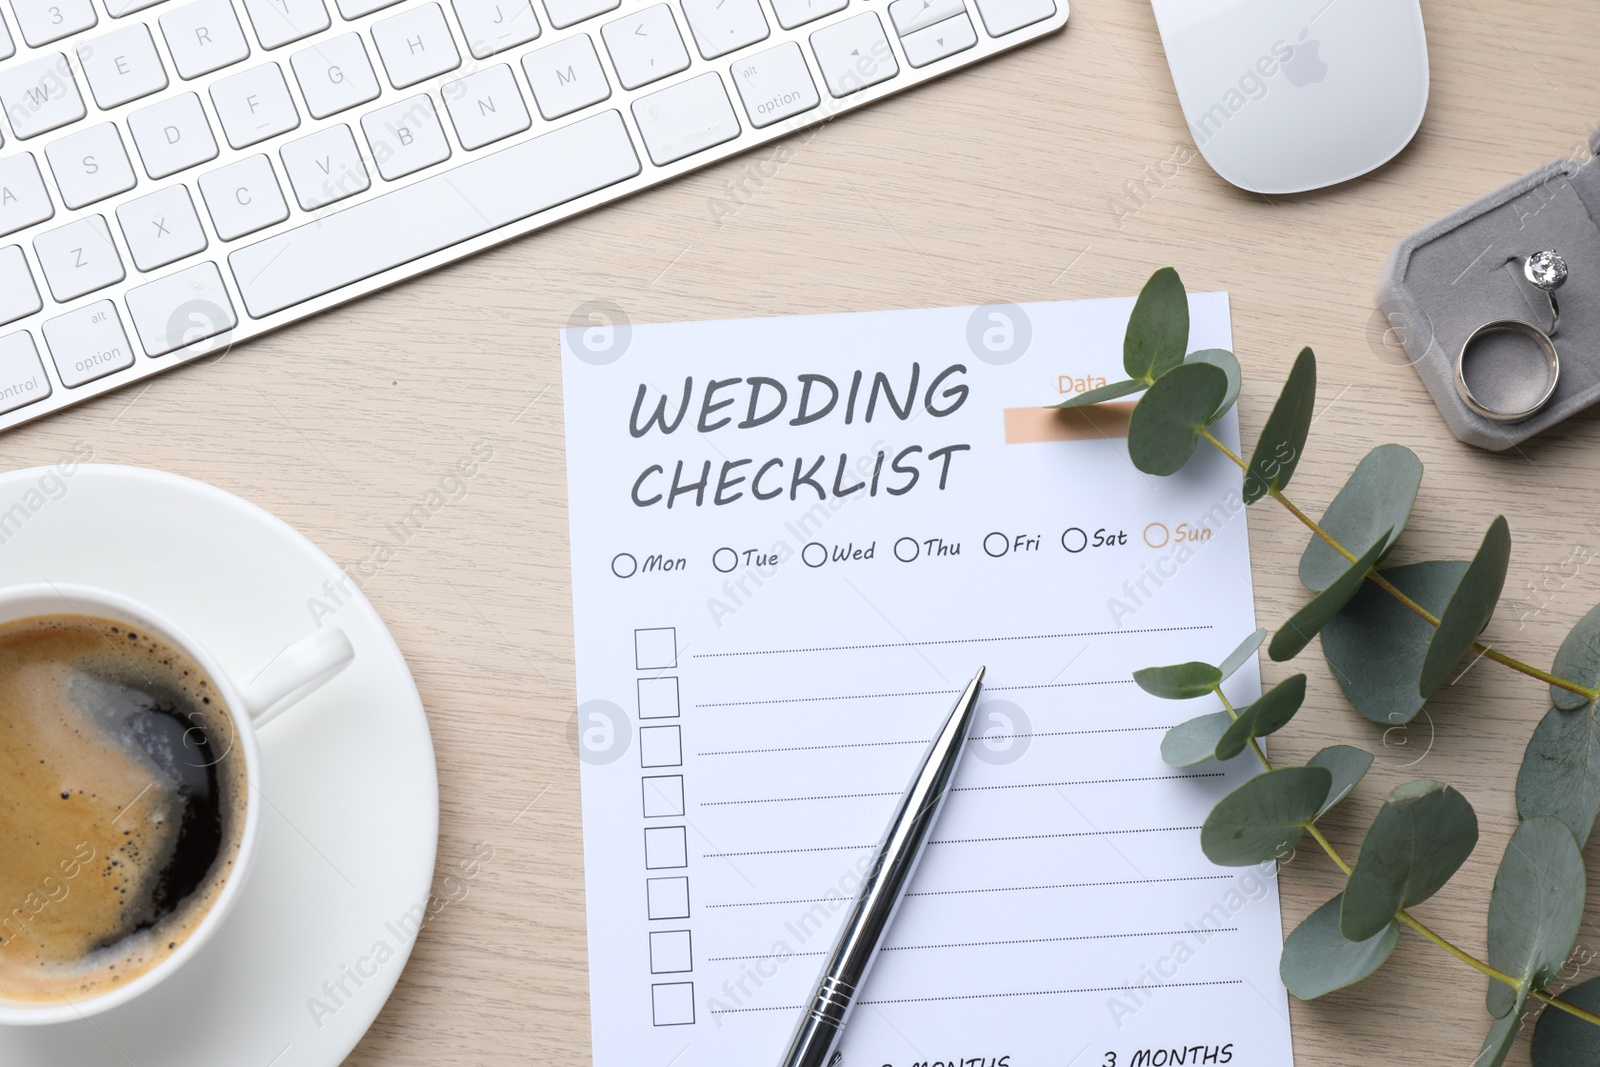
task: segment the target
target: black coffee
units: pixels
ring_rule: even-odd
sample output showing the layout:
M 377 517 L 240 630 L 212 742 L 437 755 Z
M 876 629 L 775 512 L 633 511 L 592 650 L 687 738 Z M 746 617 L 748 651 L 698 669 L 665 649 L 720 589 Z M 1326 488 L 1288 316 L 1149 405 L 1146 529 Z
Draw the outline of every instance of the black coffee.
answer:
M 0 627 L 0 857 L 0 997 L 26 1001 L 93 995 L 130 980 L 168 957 L 206 914 L 236 860 L 245 807 L 244 771 L 229 717 L 208 677 L 187 657 L 151 636 L 108 620 L 61 616 L 30 619 Z

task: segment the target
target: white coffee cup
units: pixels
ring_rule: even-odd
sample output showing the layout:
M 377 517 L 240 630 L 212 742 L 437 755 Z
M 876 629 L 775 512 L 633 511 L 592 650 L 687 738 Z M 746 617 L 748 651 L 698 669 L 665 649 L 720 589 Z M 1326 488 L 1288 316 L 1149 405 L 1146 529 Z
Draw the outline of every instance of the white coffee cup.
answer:
M 238 836 L 238 853 L 233 869 L 206 913 L 177 948 L 153 968 L 115 989 L 76 1000 L 22 1001 L 0 997 L 0 1025 L 40 1025 L 76 1021 L 125 1004 L 160 984 L 193 958 L 227 918 L 241 895 L 255 860 L 261 820 L 253 789 L 259 778 L 260 758 L 256 731 L 341 671 L 355 656 L 346 634 L 329 625 L 288 646 L 247 682 L 237 683 L 202 643 L 149 607 L 107 590 L 83 586 L 45 584 L 10 587 L 0 591 L 0 626 L 36 616 L 85 616 L 109 620 L 149 634 L 187 656 L 209 676 L 232 720 L 234 748 L 243 758 L 246 790 L 243 827 Z

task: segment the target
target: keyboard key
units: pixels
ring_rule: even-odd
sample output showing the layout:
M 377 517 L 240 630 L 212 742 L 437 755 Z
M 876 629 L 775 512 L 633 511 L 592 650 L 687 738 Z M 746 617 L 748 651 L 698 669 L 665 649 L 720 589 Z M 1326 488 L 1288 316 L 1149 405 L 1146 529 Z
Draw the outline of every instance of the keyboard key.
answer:
M 601 30 L 620 82 L 625 89 L 633 89 L 686 69 L 690 61 L 667 4 L 656 4 L 607 24 Z
M 174 63 L 181 79 L 192 79 L 244 60 L 249 55 L 249 48 L 231 4 L 226 0 L 196 0 L 192 3 L 161 15 L 159 22 Z
M 21 152 L 7 157 L 0 157 L 0 238 L 49 219 L 54 215 L 54 208 L 32 153 Z
M 9 59 L 15 52 L 15 46 L 9 30 L 6 25 L 4 17 L 0 14 L 0 60 Z
M 361 123 L 380 174 L 384 179 L 392 181 L 449 159 L 451 152 L 430 97 L 420 94 L 372 112 L 362 118 Z
M 552 120 L 609 98 L 611 91 L 590 37 L 586 34 L 577 34 L 565 40 L 534 51 L 524 56 L 522 64 L 540 112 L 545 119 Z
M 142 273 L 157 269 L 204 250 L 208 243 L 187 188 L 182 185 L 174 185 L 128 202 L 117 208 L 116 215 L 135 265 Z
M 1053 0 L 977 0 L 977 5 L 987 31 L 992 36 L 998 37 L 1052 16 L 1057 12 Z
M 229 261 L 249 314 L 257 319 L 394 268 L 637 175 L 641 168 L 620 115 L 613 109 L 469 161 L 456 169 L 352 206 L 230 254 Z
M 105 6 L 109 14 L 114 18 L 120 18 L 156 5 L 166 0 L 105 0 Z
M 27 139 L 82 119 L 86 111 L 66 56 L 62 54 L 54 54 L 28 63 L 0 68 L 0 102 L 11 121 L 16 138 Z
M 442 88 L 442 95 L 459 139 L 464 149 L 473 150 L 528 129 L 531 125 L 531 120 L 510 66 L 501 64 L 445 84 Z
M 34 248 L 49 289 L 57 302 L 64 302 L 123 280 L 125 271 L 106 222 L 102 216 L 95 214 L 34 237 Z
M 732 78 L 752 125 L 761 128 L 815 108 L 820 98 L 800 48 L 796 42 L 787 42 L 752 56 L 735 61 L 731 68 Z
M 336 0 L 336 4 L 342 17 L 347 20 L 352 20 L 393 5 L 399 0 Z
M 897 76 L 898 67 L 878 17 L 875 12 L 866 12 L 816 31 L 809 36 L 822 73 L 831 94 L 835 97 L 842 97 Z
M 95 26 L 97 19 L 91 0 L 13 0 L 12 5 L 22 37 L 31 47 L 40 47 Z
M 902 36 L 933 25 L 965 12 L 963 0 L 894 0 L 889 6 L 890 16 L 897 33 Z
M 45 321 L 43 325 L 44 338 L 63 385 L 74 388 L 131 366 L 134 361 L 134 355 L 123 330 L 114 304 L 108 300 L 102 300 L 62 316 Z
M 792 29 L 846 8 L 849 0 L 772 0 L 774 12 L 780 25 L 786 29 Z
M 135 187 L 136 179 L 116 125 L 105 122 L 52 142 L 45 150 L 64 203 L 68 208 L 77 209 Z
M 360 36 L 350 32 L 294 53 L 291 64 L 312 118 L 321 119 L 378 98 L 380 88 Z
M 208 261 L 128 291 L 126 301 L 134 329 L 146 354 L 154 358 L 209 339 L 236 328 L 238 321 L 217 266 Z
M 909 65 L 916 68 L 969 49 L 977 43 L 975 31 L 970 20 L 964 13 L 934 25 L 905 35 L 901 41 Z
M 682 0 L 683 11 L 698 49 L 704 58 L 710 60 L 763 40 L 769 36 L 770 29 L 760 7 L 759 0 Z
M 659 167 L 738 137 L 740 126 L 718 74 L 710 72 L 638 99 L 631 107 L 650 157 Z
M 350 127 L 340 124 L 285 144 L 279 152 L 296 198 L 302 209 L 309 211 L 337 202 L 369 188 L 370 179 Z
M 0 415 L 47 398 L 53 392 L 31 335 L 24 331 L 0 337 Z
M 529 42 L 540 36 L 541 29 L 530 0 L 453 0 L 453 6 L 472 55 L 479 59 L 485 59 L 507 49 Z
M 160 179 L 216 158 L 218 148 L 198 96 L 194 93 L 185 93 L 131 113 L 127 121 L 135 146 L 149 178 Z
M 592 17 L 615 10 L 620 6 L 620 0 L 545 0 L 545 4 L 552 26 L 559 28 L 565 28 Z
M 255 155 L 239 162 L 201 176 L 199 180 L 200 190 L 218 237 L 223 240 L 232 240 L 282 221 L 288 217 L 288 209 L 268 158 L 264 155 Z
M 242 149 L 296 128 L 301 124 L 280 67 L 275 63 L 268 63 L 212 83 L 210 94 L 227 141 L 235 149 Z
M 441 9 L 435 2 L 410 9 L 373 24 L 372 35 L 391 83 L 398 90 L 460 67 L 460 57 Z
M 167 88 L 168 79 L 148 28 L 136 23 L 92 39 L 77 47 L 76 51 L 93 95 L 100 108 L 109 109 Z
M 13 322 L 27 315 L 34 314 L 42 309 L 42 301 L 32 278 L 24 253 L 19 246 L 0 247 L 0 326 Z
M 244 0 L 246 11 L 261 47 L 270 50 L 326 30 L 331 24 L 324 0 Z

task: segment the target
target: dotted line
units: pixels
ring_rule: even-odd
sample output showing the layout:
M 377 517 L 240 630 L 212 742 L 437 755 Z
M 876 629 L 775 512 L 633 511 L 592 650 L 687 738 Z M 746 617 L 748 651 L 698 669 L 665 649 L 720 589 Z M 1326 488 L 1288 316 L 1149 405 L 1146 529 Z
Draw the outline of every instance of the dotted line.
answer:
M 882 952 L 975 947 L 989 947 L 1034 944 L 1166 936 L 1188 935 L 1195 932 L 1191 930 L 1167 930 L 1161 931 L 1135 932 L 1112 934 L 1067 936 L 1006 940 L 998 940 L 920 945 L 888 946 L 881 948 Z M 1220 928 L 1208 928 L 1207 933 L 1237 932 L 1237 928 Z
M 957 639 L 939 639 L 919 641 L 808 647 L 798 648 L 705 653 L 695 654 L 695 659 L 858 650 L 876 650 L 896 648 L 987 643 L 1010 641 L 1026 641 L 1099 636 L 1128 636 L 1140 634 L 1167 633 L 1214 629 L 1211 624 L 1120 630 L 1089 631 L 1051 634 Z
M 825 745 L 773 747 L 733 750 L 719 750 L 697 753 L 701 757 L 752 754 L 831 750 L 857 748 L 885 747 L 930 744 L 932 739 L 829 744 Z M 1144 727 L 1021 733 L 997 735 L 1009 740 L 1071 736 L 1171 730 L 1170 725 Z M 968 743 L 979 743 L 992 739 L 995 735 L 968 738 Z
M 909 892 L 907 897 L 927 897 L 1027 891 L 1037 891 L 1078 888 L 1091 888 L 1184 882 L 1228 880 L 1232 875 L 1212 875 L 1123 880 L 1082 883 L 1065 883 L 1027 886 L 1009 886 Z M 707 910 L 761 906 L 785 906 L 801 904 L 836 902 L 840 897 L 824 897 L 766 901 L 735 902 L 703 905 Z
M 1244 984 L 1242 979 L 1176 983 L 1162 983 L 1151 986 L 1113 986 L 979 994 L 868 1000 L 857 1002 L 866 1005 L 895 1005 L 900 1004 L 1047 996 L 1112 992 L 1146 992 L 1157 989 L 1233 986 Z M 778 1005 L 780 1006 L 723 1009 L 710 1011 L 712 1015 L 778 1011 L 792 1012 L 801 1010 L 802 1005 Z
M 1231 879 L 1231 875 L 1215 875 L 1211 876 L 1194 876 L 1081 883 L 1068 883 L 1031 886 L 1013 886 L 913 892 L 907 893 L 907 897 L 957 895 L 1080 888 L 1090 888 L 1167 883 L 1225 880 Z M 834 898 L 819 898 L 819 900 L 806 902 L 823 902 Z
M 938 690 L 824 696 L 726 701 L 696 704 L 695 708 L 714 708 L 765 705 L 791 704 L 914 697 L 959 694 L 963 689 L 942 689 Z M 985 687 L 985 692 L 994 692 L 1134 684 L 1131 678 L 1023 685 Z
M 921 945 L 887 946 L 880 948 L 879 952 L 909 951 L 964 948 L 969 947 L 994 947 L 1046 943 L 1054 943 L 1167 936 L 1179 936 L 1193 934 L 1194 930 L 1170 930 L 1111 934 L 1066 936 L 1059 937 L 948 943 Z M 706 962 L 721 962 L 756 960 L 772 958 L 771 952 L 759 954 L 709 957 Z M 819 957 L 827 954 L 821 951 L 789 953 L 789 957 Z M 1237 928 L 1229 927 L 1207 928 L 1207 935 L 1226 932 L 1237 932 Z
M 928 842 L 932 845 L 1017 841 L 1121 835 L 1200 830 L 1200 825 L 1188 826 L 1162 827 L 1105 831 L 1097 831 L 935 840 Z M 810 853 L 838 851 L 862 851 L 876 847 L 876 843 L 848 846 L 826 846 L 799 848 L 710 853 L 701 854 L 703 859 Z
M 951 788 L 949 792 L 991 791 L 1078 786 L 1222 777 L 1225 772 L 1196 772 L 1181 774 L 1166 774 L 1153 776 L 1035 783 L 1009 783 Z M 760 798 L 701 802 L 700 807 L 735 806 L 849 799 L 862 799 L 904 795 L 900 790 L 790 797 Z

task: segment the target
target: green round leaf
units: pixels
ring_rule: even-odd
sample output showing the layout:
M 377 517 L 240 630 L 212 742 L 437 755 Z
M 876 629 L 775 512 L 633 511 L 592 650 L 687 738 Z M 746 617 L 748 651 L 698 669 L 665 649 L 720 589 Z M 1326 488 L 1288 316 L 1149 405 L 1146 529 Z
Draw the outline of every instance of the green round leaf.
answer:
M 1113 383 L 1080 393 L 1054 406 L 1059 409 L 1068 409 L 1084 407 L 1115 399 L 1145 390 L 1149 387 L 1145 381 L 1130 380 Z
M 1424 659 L 1418 687 L 1421 696 L 1428 697 L 1449 679 L 1455 666 L 1470 648 L 1491 618 L 1503 588 L 1509 562 L 1510 540 L 1508 525 L 1503 517 L 1497 517 L 1487 532 L 1479 549 L 1443 612 Z
M 1432 897 L 1466 861 L 1478 841 L 1478 821 L 1470 804 L 1458 791 L 1437 781 L 1422 778 L 1395 788 L 1367 832 L 1357 863 L 1347 882 L 1341 917 L 1341 930 L 1347 938 L 1361 942 L 1379 933 L 1401 909 L 1411 907 Z
M 1173 268 L 1165 267 L 1156 271 L 1145 284 L 1130 315 L 1124 342 L 1124 367 L 1130 378 L 1151 380 L 1158 379 L 1182 363 L 1187 348 L 1190 323 L 1187 296 L 1179 275 Z
M 1423 465 L 1413 452 L 1400 444 L 1381 444 L 1362 459 L 1323 515 L 1318 525 L 1342 545 L 1368 545 L 1387 528 L 1390 532 L 1388 543 L 1390 549 L 1400 535 L 1410 515 L 1422 479 Z M 1342 573 L 1348 562 L 1318 535 L 1313 534 L 1299 564 L 1300 581 L 1314 591 L 1324 589 Z
M 1334 745 L 1321 750 L 1308 761 L 1308 765 L 1324 767 L 1330 771 L 1333 781 L 1329 794 L 1317 814 L 1318 819 L 1343 800 L 1360 781 L 1373 763 L 1374 757 L 1364 750 L 1346 745 Z
M 1185 358 L 1185 363 L 1196 362 L 1208 363 L 1222 369 L 1227 376 L 1228 386 L 1223 398 L 1217 409 L 1207 421 L 1212 422 L 1224 415 L 1236 402 L 1241 389 L 1242 373 L 1238 360 L 1232 352 L 1224 349 L 1202 349 L 1188 354 Z
M 1276 661 L 1285 661 L 1299 654 L 1316 634 L 1359 592 L 1368 571 L 1387 548 L 1388 535 L 1383 533 L 1356 562 L 1348 564 L 1344 573 L 1299 610 L 1275 634 L 1269 646 L 1269 656 Z
M 1435 628 L 1374 584 L 1367 583 L 1321 631 L 1322 652 L 1332 674 L 1354 707 L 1370 720 L 1386 727 L 1410 722 L 1426 703 L 1415 684 Z M 1384 577 L 1435 616 L 1442 612 L 1469 565 L 1464 561 L 1430 561 L 1383 570 Z
M 1569 632 L 1559 649 L 1552 667 L 1552 674 L 1591 688 L 1600 685 L 1600 606 L 1595 606 Z M 1553 685 L 1551 689 L 1553 703 L 1560 708 L 1572 710 L 1592 703 L 1583 696 Z
M 1236 721 L 1232 723 L 1219 741 L 1216 751 L 1217 758 L 1223 760 L 1231 759 L 1240 754 L 1252 738 L 1268 736 L 1280 729 L 1290 721 L 1303 703 L 1306 689 L 1306 675 L 1298 674 L 1283 681 L 1239 713 Z
M 1532 1067 L 1600 1067 L 1600 1028 L 1564 1012 L 1547 1008 L 1540 1017 L 1534 1031 L 1531 1047 Z M 1562 993 L 1560 999 L 1592 1013 L 1600 1013 L 1600 977 L 1585 982 Z
M 1221 662 L 1219 669 L 1224 679 L 1230 677 L 1249 660 L 1266 638 L 1267 630 L 1259 629 L 1250 635 Z
M 1147 668 L 1135 671 L 1133 677 L 1137 685 L 1148 693 L 1167 699 L 1189 699 L 1210 693 L 1222 680 L 1221 672 L 1214 665 L 1198 662 L 1188 662 L 1180 664 Z
M 1595 710 L 1592 705 L 1571 712 L 1553 706 L 1536 728 L 1526 748 L 1516 783 L 1517 813 L 1522 820 L 1548 815 L 1564 822 L 1581 846 L 1587 841 L 1600 810 L 1600 730 L 1596 729 Z
M 1234 720 L 1226 711 L 1220 711 L 1190 720 L 1172 727 L 1163 737 L 1160 748 L 1162 758 L 1169 766 L 1188 767 L 1216 758 L 1217 743 Z
M 1129 420 L 1128 443 L 1130 457 L 1137 468 L 1146 473 L 1161 476 L 1174 474 L 1183 467 L 1195 450 L 1199 435 L 1226 389 L 1226 376 L 1221 370 L 1208 364 L 1197 363 L 1180 366 L 1158 379 L 1136 406 Z
M 1293 849 L 1330 791 L 1332 779 L 1328 770 L 1320 767 L 1292 767 L 1266 772 L 1249 780 L 1220 801 L 1205 820 L 1201 835 L 1202 852 L 1214 863 L 1224 866 L 1246 866 L 1271 860 Z
M 1586 890 L 1586 876 L 1582 854 L 1569 828 L 1556 818 L 1541 816 L 1522 822 L 1512 836 L 1496 876 L 1488 913 L 1488 964 L 1520 980 L 1522 998 L 1531 989 L 1542 989 L 1559 973 L 1575 943 L 1583 915 Z M 1520 992 L 1498 981 L 1491 981 L 1487 997 L 1487 1009 L 1498 1019 L 1516 1011 Z
M 1311 1000 L 1360 981 L 1374 973 L 1389 957 L 1399 939 L 1399 925 L 1393 921 L 1372 938 L 1359 942 L 1348 941 L 1340 932 L 1341 894 L 1324 904 L 1299 925 L 1286 940 L 1280 963 L 1280 974 L 1285 985 L 1292 994 L 1303 1000 Z
M 1304 348 L 1299 354 L 1259 438 L 1244 480 L 1243 495 L 1246 504 L 1253 503 L 1272 490 L 1286 488 L 1303 453 L 1314 411 L 1316 384 L 1316 370 L 1314 354 L 1310 348 Z

